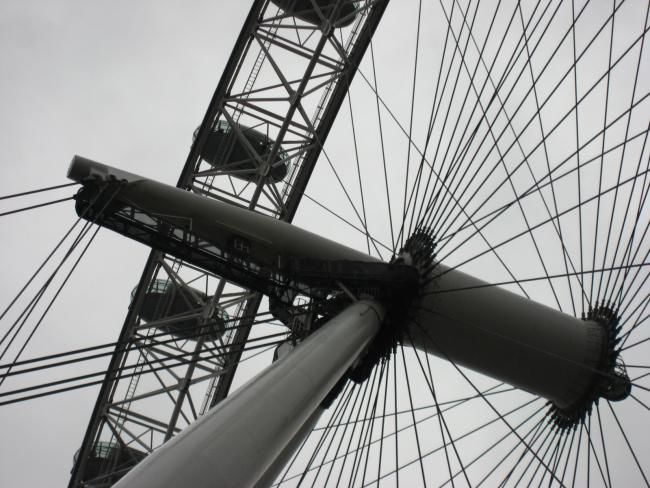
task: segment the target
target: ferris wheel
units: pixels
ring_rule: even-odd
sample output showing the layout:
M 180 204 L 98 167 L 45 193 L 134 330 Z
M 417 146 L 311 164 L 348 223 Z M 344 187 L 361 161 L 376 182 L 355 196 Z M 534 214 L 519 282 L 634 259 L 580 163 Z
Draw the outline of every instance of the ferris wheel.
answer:
M 101 354 L 111 359 L 105 371 L 37 387 L 0 392 L 8 403 L 92 384 L 102 386 L 72 468 L 70 486 L 436 486 L 648 486 L 649 367 L 648 295 L 650 130 L 650 59 L 646 43 L 650 6 L 644 1 L 593 2 L 541 1 L 536 2 L 257 0 L 252 6 L 202 122 L 197 127 L 176 188 L 112 165 L 75 155 L 68 176 L 81 186 L 74 198 L 80 226 L 65 260 L 85 251 L 98 228 L 109 229 L 152 248 L 119 335 L 109 349 L 87 349 L 41 359 L 49 368 Z M 4 366 L 3 377 L 39 370 L 41 362 L 19 358 Z M 14 342 L 31 311 L 7 325 L 5 340 Z

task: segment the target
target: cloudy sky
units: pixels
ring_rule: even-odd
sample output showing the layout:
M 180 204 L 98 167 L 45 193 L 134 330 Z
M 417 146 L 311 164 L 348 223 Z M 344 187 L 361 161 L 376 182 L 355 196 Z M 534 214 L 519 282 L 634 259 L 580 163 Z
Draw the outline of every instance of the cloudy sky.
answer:
M 109 2 L 8 0 L 0 3 L 0 195 L 65 183 L 67 167 L 73 155 L 79 154 L 174 184 L 187 154 L 195 127 L 199 124 L 248 9 L 247 2 L 181 1 Z M 129 299 L 130 290 L 137 282 L 147 250 L 106 232 L 85 258 L 89 260 L 37 335 L 27 355 L 37 355 L 116 340 Z M 0 417 L 0 485 L 8 487 L 61 486 L 67 483 L 73 455 L 81 441 L 98 390 L 90 389 L 1 408 Z M 4 307 L 76 219 L 72 202 L 1 219 L 2 243 L 0 295 Z M 70 195 L 70 189 L 38 200 L 42 201 Z M 9 210 L 31 202 L 23 199 L 4 206 Z M 90 303 L 82 289 L 92 287 Z

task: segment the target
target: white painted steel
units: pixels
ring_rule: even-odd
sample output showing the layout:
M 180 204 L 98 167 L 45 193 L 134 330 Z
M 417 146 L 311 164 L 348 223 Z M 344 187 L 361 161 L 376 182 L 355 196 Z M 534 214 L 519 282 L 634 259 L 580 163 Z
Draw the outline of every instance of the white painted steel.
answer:
M 255 485 L 268 471 L 274 469 L 276 459 L 300 434 L 329 392 L 365 349 L 379 329 L 384 313 L 382 306 L 370 301 L 357 301 L 319 329 L 291 352 L 277 361 L 189 427 L 148 456 L 114 486 L 118 488 L 168 488 L 184 486 L 195 488 L 231 487 L 238 488 Z

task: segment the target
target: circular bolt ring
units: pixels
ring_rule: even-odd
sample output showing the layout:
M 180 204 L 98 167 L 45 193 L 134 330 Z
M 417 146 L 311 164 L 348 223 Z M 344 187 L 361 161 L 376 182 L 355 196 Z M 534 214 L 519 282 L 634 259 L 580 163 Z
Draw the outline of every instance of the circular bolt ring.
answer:
M 573 428 L 588 415 L 590 415 L 593 405 L 597 403 L 600 398 L 604 398 L 609 401 L 621 401 L 628 397 L 631 392 L 631 383 L 626 371 L 625 365 L 619 357 L 620 350 L 616 349 L 620 339 L 616 337 L 620 330 L 618 326 L 620 321 L 616 311 L 608 304 L 597 304 L 591 307 L 583 320 L 588 320 L 596 322 L 604 328 L 606 340 L 603 350 L 603 355 L 598 372 L 594 376 L 593 387 L 584 395 L 582 399 L 569 408 L 560 408 L 551 403 L 549 414 L 553 423 L 558 427 L 564 429 Z

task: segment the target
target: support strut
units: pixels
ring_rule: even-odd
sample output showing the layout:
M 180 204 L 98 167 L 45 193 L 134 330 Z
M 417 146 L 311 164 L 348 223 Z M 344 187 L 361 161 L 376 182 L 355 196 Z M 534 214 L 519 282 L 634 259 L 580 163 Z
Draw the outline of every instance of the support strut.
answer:
M 606 351 L 607 333 L 602 325 L 594 321 L 579 319 L 480 280 L 457 270 L 452 270 L 439 263 L 431 274 L 435 277 L 423 290 L 408 328 L 408 338 L 415 347 L 541 396 L 551 401 L 560 408 L 570 408 L 580 401 L 599 377 L 600 364 Z
M 295 439 L 304 435 L 304 426 L 312 424 L 323 400 L 364 351 L 379 329 L 384 316 L 383 308 L 377 302 L 357 301 L 319 329 L 291 352 L 277 361 L 182 432 L 148 456 L 116 484 L 116 488 L 166 488 L 189 486 L 195 488 L 261 486 L 261 482 L 271 483 L 273 479 L 269 475 L 277 469 L 276 456 L 288 457 L 287 450 L 298 445 Z

